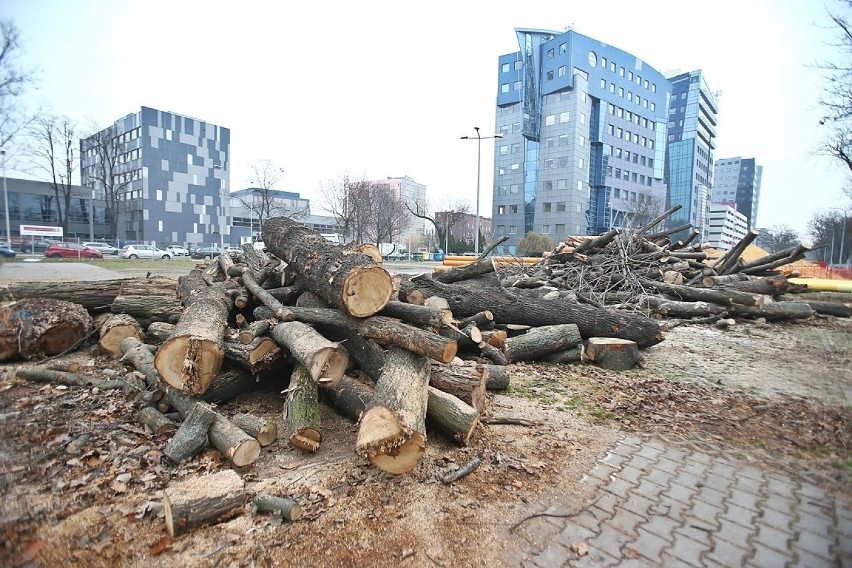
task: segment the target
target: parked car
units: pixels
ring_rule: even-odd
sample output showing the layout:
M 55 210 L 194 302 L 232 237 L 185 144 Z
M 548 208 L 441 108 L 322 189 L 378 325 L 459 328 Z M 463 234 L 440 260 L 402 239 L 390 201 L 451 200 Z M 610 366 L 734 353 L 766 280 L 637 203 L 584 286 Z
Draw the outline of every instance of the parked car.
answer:
M 51 244 L 58 241 L 50 240 L 29 240 L 27 241 L 22 241 L 18 246 L 18 250 L 23 253 L 44 253 Z
M 16 254 L 9 246 L 0 246 L 0 257 L 9 258 L 13 258 L 17 255 Z
M 179 245 L 168 245 L 165 250 L 170 252 L 174 257 L 186 257 L 190 256 L 190 252 L 184 247 Z
M 169 259 L 173 256 L 170 252 L 163 250 L 151 245 L 143 245 L 135 244 L 125 246 L 119 254 L 120 258 L 125 259 L 136 259 L 140 258 L 151 259 Z
M 45 256 L 49 258 L 99 259 L 103 259 L 103 254 L 97 250 L 78 243 L 58 242 L 54 242 L 49 245 L 45 252 Z
M 84 242 L 83 245 L 100 251 L 104 256 L 113 255 L 118 255 L 121 250 L 107 243 L 99 242 Z
M 228 247 L 224 250 L 235 260 L 241 260 L 244 256 L 244 251 L 239 247 Z
M 199 248 L 194 251 L 192 257 L 194 259 L 211 259 L 219 256 L 222 252 L 224 250 L 217 247 L 202 247 L 204 248 Z

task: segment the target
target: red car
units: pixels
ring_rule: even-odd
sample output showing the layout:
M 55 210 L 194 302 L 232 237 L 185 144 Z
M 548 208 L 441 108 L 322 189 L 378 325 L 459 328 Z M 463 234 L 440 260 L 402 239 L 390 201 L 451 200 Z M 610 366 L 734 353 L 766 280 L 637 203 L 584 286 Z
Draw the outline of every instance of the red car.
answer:
M 87 259 L 102 259 L 103 255 L 100 251 L 76 243 L 62 242 L 55 242 L 50 245 L 45 252 L 45 256 L 49 258 L 64 258 Z

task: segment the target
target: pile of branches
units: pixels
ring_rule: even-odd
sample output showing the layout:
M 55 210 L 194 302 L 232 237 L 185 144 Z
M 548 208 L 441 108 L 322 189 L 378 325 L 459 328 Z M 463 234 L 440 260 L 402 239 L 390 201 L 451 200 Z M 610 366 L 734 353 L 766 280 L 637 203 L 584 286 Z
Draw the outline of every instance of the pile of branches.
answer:
M 807 291 L 807 286 L 789 282 L 782 268 L 805 257 L 810 248 L 802 244 L 747 262 L 742 258 L 743 253 L 759 234 L 752 230 L 729 250 L 721 254 L 705 245 L 691 244 L 700 232 L 689 224 L 651 233 L 652 229 L 681 207 L 675 206 L 645 226 L 631 230 L 613 229 L 597 237 L 571 237 L 535 265 L 509 264 L 497 268 L 502 286 L 550 293 L 557 292 L 562 298 L 599 307 L 636 311 L 658 318 L 677 318 L 666 323 L 667 328 L 686 323 L 708 323 L 731 317 L 762 317 L 768 319 L 805 319 L 818 313 L 844 317 L 852 315 L 851 304 L 798 298 L 794 295 Z M 686 238 L 672 242 L 671 235 L 691 230 Z

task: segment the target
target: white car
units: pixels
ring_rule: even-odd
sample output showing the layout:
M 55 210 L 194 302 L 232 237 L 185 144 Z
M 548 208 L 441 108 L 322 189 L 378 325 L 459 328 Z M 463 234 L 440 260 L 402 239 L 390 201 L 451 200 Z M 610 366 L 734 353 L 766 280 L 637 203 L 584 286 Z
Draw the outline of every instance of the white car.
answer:
M 104 256 L 113 255 L 118 255 L 121 250 L 107 243 L 99 242 L 84 242 L 83 245 L 84 246 L 95 249 L 101 252 Z
M 165 250 L 171 253 L 175 257 L 189 257 L 190 255 L 189 251 L 185 247 L 178 245 L 168 245 Z
M 140 258 L 151 259 L 170 259 L 173 255 L 169 251 L 163 250 L 151 245 L 128 245 L 122 249 L 119 256 L 123 259 L 136 259 Z

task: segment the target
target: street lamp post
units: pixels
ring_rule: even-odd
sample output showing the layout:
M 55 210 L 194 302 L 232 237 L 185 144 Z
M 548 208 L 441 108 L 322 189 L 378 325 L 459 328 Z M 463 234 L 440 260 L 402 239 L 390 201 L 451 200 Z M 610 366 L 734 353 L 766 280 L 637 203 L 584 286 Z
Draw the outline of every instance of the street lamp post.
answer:
M 12 243 L 10 228 L 10 221 L 8 201 L 6 166 L 6 150 L 0 150 L 0 155 L 2 155 L 3 165 L 3 183 L 4 205 L 5 219 L 6 239 L 8 245 L 11 249 Z
M 479 210 L 480 198 L 481 160 L 481 141 L 485 139 L 492 139 L 502 138 L 503 134 L 496 134 L 492 136 L 481 136 L 479 127 L 473 127 L 476 132 L 477 148 L 477 176 L 476 201 L 475 236 L 474 234 L 475 246 L 475 252 L 476 256 L 479 256 L 479 243 L 480 221 L 480 214 Z M 461 139 L 465 140 L 474 138 L 467 136 L 462 136 Z
M 840 211 L 843 213 L 843 225 L 841 233 L 841 239 L 839 251 L 839 255 L 838 264 L 845 264 L 844 251 L 844 245 L 846 233 L 846 210 L 841 208 L 835 207 L 831 207 L 828 209 Z M 834 236 L 834 227 L 832 230 L 831 259 L 829 265 L 833 264 Z

